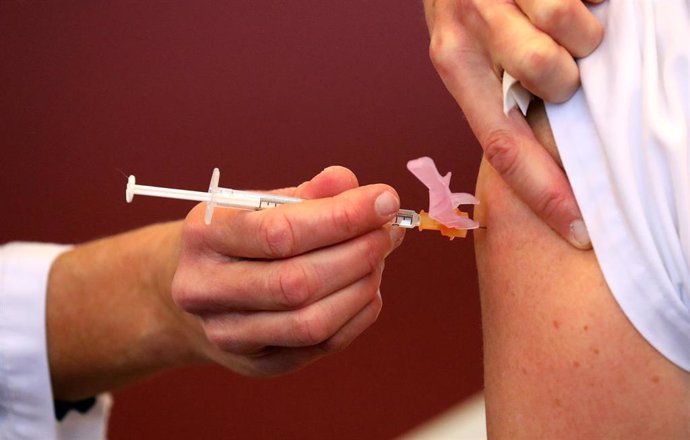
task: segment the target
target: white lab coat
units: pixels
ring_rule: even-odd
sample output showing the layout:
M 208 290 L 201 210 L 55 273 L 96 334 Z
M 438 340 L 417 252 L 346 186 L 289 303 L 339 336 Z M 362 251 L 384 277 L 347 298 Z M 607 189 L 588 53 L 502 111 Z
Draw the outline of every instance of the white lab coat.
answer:
M 0 246 L 0 440 L 75 440 L 79 439 L 90 440 L 104 439 L 106 435 L 107 420 L 112 400 L 109 394 L 98 396 L 96 403 L 85 415 L 71 410 L 59 424 L 55 417 L 47 354 L 45 309 L 47 280 L 52 263 L 57 256 L 70 247 L 61 245 L 30 243 L 12 243 Z

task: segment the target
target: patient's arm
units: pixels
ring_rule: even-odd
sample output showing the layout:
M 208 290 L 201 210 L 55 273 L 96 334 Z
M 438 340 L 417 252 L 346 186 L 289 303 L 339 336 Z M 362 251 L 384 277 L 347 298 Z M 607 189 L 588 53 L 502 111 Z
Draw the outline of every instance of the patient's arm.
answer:
M 476 232 L 476 250 L 481 292 L 484 342 L 487 422 L 490 439 L 690 439 L 690 375 L 669 362 L 650 346 L 632 326 L 618 306 L 607 286 L 593 252 L 576 250 L 561 239 L 514 195 L 487 162 L 483 161 L 479 175 L 477 194 L 482 203 L 475 210 L 476 218 L 489 229 Z M 540 124 L 538 136 L 549 137 L 548 125 Z

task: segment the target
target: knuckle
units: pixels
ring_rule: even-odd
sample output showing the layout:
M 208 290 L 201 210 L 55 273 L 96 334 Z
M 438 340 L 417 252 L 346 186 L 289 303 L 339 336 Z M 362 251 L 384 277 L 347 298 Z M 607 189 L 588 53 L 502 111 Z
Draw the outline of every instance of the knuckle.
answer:
M 385 256 L 385 252 L 386 244 L 383 243 L 386 239 L 390 247 L 390 239 L 386 237 L 390 234 L 384 231 L 377 231 L 364 237 L 363 238 L 363 249 L 362 251 L 365 257 L 369 267 L 369 272 L 374 272 L 381 264 Z
M 531 15 L 531 19 L 534 25 L 543 30 L 548 32 L 553 30 L 562 29 L 569 24 L 574 12 L 574 8 L 575 4 L 573 2 L 558 0 L 556 1 L 547 1 L 542 3 Z
M 203 321 L 203 328 L 208 341 L 222 351 L 235 354 L 243 354 L 249 351 L 247 347 L 248 345 L 241 335 L 234 329 L 236 326 L 226 323 L 224 319 L 218 318 Z
M 542 76 L 549 75 L 555 67 L 559 61 L 562 53 L 559 46 L 545 37 L 541 36 L 534 38 L 529 42 L 523 46 L 523 53 L 520 57 L 521 62 L 519 67 L 524 76 L 538 80 Z
M 226 334 L 217 331 L 216 332 L 214 328 L 204 327 L 206 338 L 215 346 L 224 351 L 233 352 L 231 348 L 231 344 Z
M 283 304 L 286 308 L 297 308 L 306 304 L 311 296 L 312 290 L 310 281 L 306 270 L 301 263 L 293 263 L 284 265 L 278 272 L 278 284 L 281 297 Z
M 319 347 L 323 352 L 328 353 L 336 353 L 344 351 L 351 344 L 352 340 L 349 340 L 345 337 L 337 335 L 328 339 L 320 344 L 319 343 Z
M 382 297 L 378 291 L 377 290 L 376 296 L 375 294 L 374 298 L 370 304 L 373 309 L 374 315 L 374 317 L 372 321 L 372 324 L 377 320 L 379 316 L 383 306 L 383 302 Z
M 171 295 L 174 302 L 181 309 L 190 313 L 198 312 L 201 308 L 200 296 L 196 288 L 197 284 L 190 280 L 186 271 L 179 270 L 175 273 L 171 287 Z
M 258 236 L 262 238 L 262 245 L 264 254 L 270 258 L 284 258 L 293 254 L 295 246 L 295 233 L 289 217 L 283 213 L 276 210 L 263 218 L 259 226 L 259 232 Z
M 294 341 L 301 346 L 311 346 L 319 344 L 329 337 L 325 322 L 315 313 L 300 313 L 292 320 L 292 326 Z
M 207 270 L 209 266 L 181 261 L 171 283 L 171 297 L 174 303 L 181 309 L 189 313 L 200 315 L 204 313 L 220 310 L 228 311 L 234 305 L 238 290 L 235 286 L 219 281 L 206 281 L 215 278 L 215 272 Z
M 236 341 L 232 334 L 228 331 L 225 326 L 217 320 L 204 320 L 203 327 L 207 339 L 215 346 L 224 351 L 229 352 L 234 352 L 235 350 Z
M 353 207 L 348 204 L 338 204 L 331 212 L 331 221 L 335 228 L 342 231 L 349 236 L 354 235 L 357 231 L 357 220 L 358 216 L 353 212 Z
M 181 237 L 183 249 L 190 248 L 198 248 L 202 246 L 205 241 L 205 232 L 208 228 L 204 228 L 205 224 L 200 220 L 196 212 L 197 208 L 195 207 L 187 216 L 182 226 Z
M 383 303 L 382 297 L 379 291 L 378 290 L 372 302 L 372 304 L 376 312 L 376 316 L 377 318 L 379 314 L 382 309 Z
M 381 278 L 380 274 L 375 274 L 377 275 L 372 276 L 372 281 L 367 293 L 366 297 L 369 302 L 377 300 L 378 297 L 380 297 L 380 290 Z
M 549 188 L 541 193 L 539 197 L 536 200 L 536 208 L 543 218 L 547 220 L 556 218 L 562 212 L 567 209 L 569 200 L 568 196 L 564 193 L 555 188 Z
M 439 70 L 445 66 L 447 62 L 446 60 L 447 46 L 445 41 L 442 36 L 438 32 L 434 32 L 431 37 L 429 47 L 429 57 L 433 65 Z
M 562 102 L 572 95 L 579 85 L 579 71 L 572 55 L 567 50 L 551 41 L 547 41 L 543 38 L 537 37 L 520 49 L 519 62 L 516 67 L 516 73 L 525 87 L 547 101 L 552 102 Z
M 458 55 L 459 51 L 457 38 L 452 37 L 449 33 L 440 31 L 432 34 L 429 46 L 429 58 L 436 69 L 441 76 L 445 76 L 452 72 L 457 65 L 459 61 Z
M 322 351 L 326 353 L 336 353 L 347 349 L 360 333 L 373 324 L 377 320 L 382 308 L 382 300 L 381 295 L 377 293 L 367 307 L 371 312 L 371 316 L 368 316 L 364 326 L 355 333 L 339 332 L 334 335 L 318 345 Z
M 484 149 L 484 153 L 488 161 L 499 174 L 504 177 L 514 174 L 518 164 L 518 154 L 517 145 L 513 136 L 506 130 L 494 130 L 487 135 L 481 142 Z

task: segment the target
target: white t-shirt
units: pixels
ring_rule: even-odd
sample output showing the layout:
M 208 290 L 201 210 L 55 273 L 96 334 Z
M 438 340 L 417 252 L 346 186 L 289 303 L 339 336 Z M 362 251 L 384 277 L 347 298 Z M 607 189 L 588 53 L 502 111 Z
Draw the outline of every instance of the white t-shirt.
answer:
M 28 243 L 12 243 L 0 246 L 0 440 L 68 440 L 95 440 L 105 438 L 107 418 L 112 399 L 106 394 L 97 397 L 95 405 L 84 414 L 74 411 L 69 411 L 60 423 L 56 421 L 51 387 L 46 342 L 45 305 L 48 276 L 53 260 L 69 247 L 59 245 Z
M 683 369 L 690 372 L 690 138 L 690 4 L 684 0 L 610 0 L 592 9 L 605 27 L 604 41 L 595 52 L 579 62 L 583 87 L 565 104 L 545 106 L 564 165 L 590 234 L 599 263 L 609 287 L 623 311 L 642 335 L 663 355 Z

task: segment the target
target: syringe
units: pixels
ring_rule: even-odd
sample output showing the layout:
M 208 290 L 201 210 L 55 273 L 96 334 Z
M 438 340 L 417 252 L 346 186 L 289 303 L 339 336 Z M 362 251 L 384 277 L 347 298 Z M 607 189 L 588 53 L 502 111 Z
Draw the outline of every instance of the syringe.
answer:
M 208 192 L 186 190 L 136 184 L 135 176 L 129 175 L 126 191 L 126 199 L 128 203 L 132 202 L 134 195 L 150 196 L 204 202 L 206 202 L 205 223 L 210 225 L 215 206 L 247 210 L 261 210 L 276 207 L 285 204 L 304 202 L 304 199 L 257 192 L 251 192 L 218 187 L 220 172 L 218 168 L 214 168 Z M 407 228 L 417 228 L 421 230 L 438 230 L 443 235 L 452 239 L 456 237 L 466 237 L 467 230 L 446 227 L 432 218 L 423 210 L 418 213 L 414 210 L 400 209 L 391 222 L 392 226 Z M 458 210 L 459 214 L 468 217 L 466 213 Z

